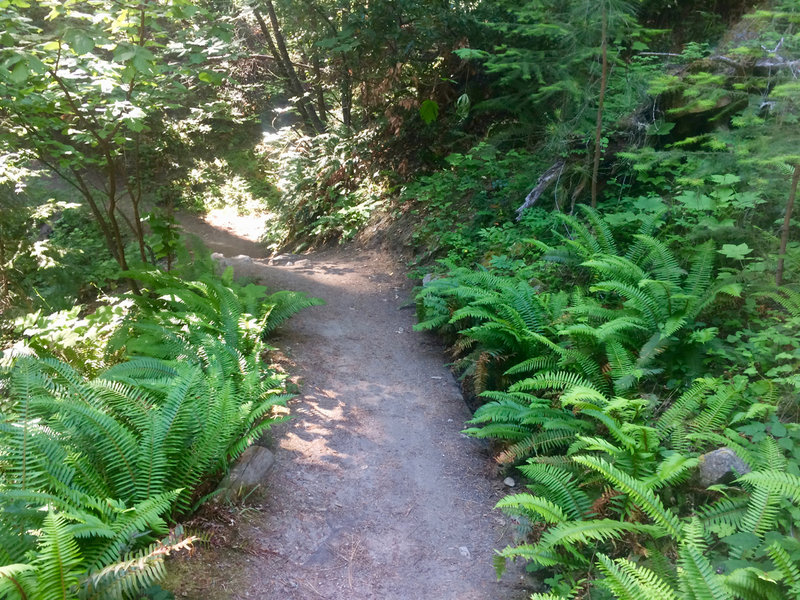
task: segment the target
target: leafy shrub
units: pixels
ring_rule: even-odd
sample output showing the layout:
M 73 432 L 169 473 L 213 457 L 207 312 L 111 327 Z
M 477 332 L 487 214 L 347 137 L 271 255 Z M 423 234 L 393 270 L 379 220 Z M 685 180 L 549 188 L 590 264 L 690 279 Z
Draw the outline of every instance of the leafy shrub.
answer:
M 287 128 L 280 130 L 259 148 L 267 169 L 276 179 L 282 195 L 281 202 L 275 207 L 280 223 L 275 225 L 265 241 L 276 246 L 310 240 L 321 242 L 351 239 L 356 232 L 366 224 L 372 213 L 384 205 L 386 198 L 386 186 L 383 174 L 370 172 L 370 161 L 364 158 L 374 151 L 373 145 L 377 132 L 369 128 L 355 134 L 333 131 L 311 137 L 296 134 Z
M 15 596 L 40 599 L 117 597 L 143 591 L 162 574 L 162 558 L 171 551 L 186 548 L 193 539 L 174 536 L 157 541 L 168 533 L 167 520 L 186 514 L 195 504 L 201 482 L 219 474 L 276 420 L 271 408 L 286 401 L 282 377 L 264 364 L 266 335 L 295 311 L 320 302 L 289 291 L 266 296 L 264 287 L 235 285 L 229 272 L 223 282 L 205 274 L 200 281 L 186 281 L 174 274 L 154 270 L 126 273 L 144 283 L 144 295 L 133 297 L 133 307 L 122 322 L 116 314 L 110 350 L 131 358 L 85 378 L 67 364 L 53 358 L 19 357 L 8 372 L 4 396 L 0 397 L 0 517 L 0 565 L 0 588 Z M 51 351 L 70 347 L 65 338 L 46 334 L 55 317 L 42 326 L 42 347 Z
M 523 263 L 516 275 L 502 263 L 473 270 L 444 260 L 450 272 L 426 284 L 417 295 L 421 328 L 439 329 L 456 336 L 454 347 L 485 404 L 476 410 L 467 434 L 504 441 L 498 461 L 512 464 L 527 459 L 519 468 L 531 491 L 506 497 L 497 505 L 520 521 L 523 543 L 502 550 L 497 563 L 502 572 L 505 559 L 524 558 L 530 569 L 547 571 L 551 592 L 533 598 L 782 598 L 796 592 L 795 562 L 800 556 L 800 549 L 792 533 L 798 522 L 800 479 L 794 434 L 800 436 L 797 424 L 784 424 L 777 415 L 797 405 L 790 392 L 794 385 L 790 334 L 798 302 L 792 287 L 743 298 L 744 286 L 728 274 L 713 275 L 717 253 L 710 242 L 696 247 L 686 268 L 666 244 L 655 237 L 659 216 L 642 217 L 626 246 L 597 212 L 584 207 L 585 222 L 566 215 L 557 216 L 566 233 L 557 244 L 528 240 L 539 256 L 538 262 Z M 692 478 L 703 453 L 724 446 L 739 456 L 750 472 L 706 489 Z M 764 334 L 739 332 L 726 339 L 718 334 L 735 322 L 725 305 L 741 306 L 744 301 L 762 306 L 754 326 L 765 327 Z M 750 348 L 737 343 L 746 336 L 754 342 Z

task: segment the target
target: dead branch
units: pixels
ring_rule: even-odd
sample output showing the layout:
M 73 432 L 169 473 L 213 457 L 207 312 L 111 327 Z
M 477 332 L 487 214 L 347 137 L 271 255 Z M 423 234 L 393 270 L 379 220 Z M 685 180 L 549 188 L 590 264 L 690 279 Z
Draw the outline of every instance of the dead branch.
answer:
M 549 186 L 560 174 L 566 163 L 564 159 L 560 159 L 541 175 L 536 185 L 526 197 L 524 203 L 516 210 L 517 214 L 517 222 L 521 219 L 522 213 L 527 209 L 534 205 L 539 198 Z

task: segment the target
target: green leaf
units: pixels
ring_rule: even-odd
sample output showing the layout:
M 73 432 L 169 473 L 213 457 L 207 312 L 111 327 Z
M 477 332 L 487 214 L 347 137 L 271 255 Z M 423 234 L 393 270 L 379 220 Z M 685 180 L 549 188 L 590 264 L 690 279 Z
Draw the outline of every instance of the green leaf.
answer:
M 454 55 L 455 54 L 464 60 L 476 59 L 480 60 L 491 56 L 488 52 L 481 50 L 470 48 L 461 48 L 454 51 Z
M 735 260 L 742 260 L 753 250 L 745 243 L 736 245 L 730 244 L 724 244 L 721 250 L 718 250 L 718 253 Z
M 439 105 L 436 101 L 428 99 L 428 100 L 423 101 L 419 109 L 419 113 L 421 118 L 426 124 L 430 124 L 438 118 L 439 110 Z
M 14 67 L 11 72 L 11 80 L 16 83 L 21 83 L 25 81 L 28 77 L 29 71 L 26 61 L 19 61 Z
M 694 191 L 687 191 L 676 197 L 676 200 L 680 202 L 690 209 L 701 211 L 714 209 L 714 203 L 712 198 L 704 194 Z
M 741 182 L 741 177 L 733 174 L 725 174 L 723 175 L 713 175 L 710 179 L 715 183 L 719 185 L 726 186 L 730 186 L 737 183 Z
M 75 53 L 79 55 L 83 55 L 88 53 L 94 49 L 95 45 L 94 41 L 84 30 L 73 29 L 67 31 L 64 37 L 67 42 Z
M 740 532 L 724 537 L 721 541 L 734 548 L 738 548 L 744 550 L 751 550 L 757 548 L 761 543 L 761 539 L 756 535 L 750 532 Z
M 662 209 L 664 205 L 662 198 L 655 196 L 640 196 L 633 204 L 635 209 L 645 212 L 654 212 Z
M 647 133 L 650 135 L 654 135 L 658 136 L 665 135 L 669 134 L 676 125 L 674 122 L 657 121 L 648 127 Z
M 223 77 L 221 74 L 211 71 L 201 71 L 198 75 L 198 79 L 203 82 L 208 83 L 214 85 L 219 85 L 222 83 Z

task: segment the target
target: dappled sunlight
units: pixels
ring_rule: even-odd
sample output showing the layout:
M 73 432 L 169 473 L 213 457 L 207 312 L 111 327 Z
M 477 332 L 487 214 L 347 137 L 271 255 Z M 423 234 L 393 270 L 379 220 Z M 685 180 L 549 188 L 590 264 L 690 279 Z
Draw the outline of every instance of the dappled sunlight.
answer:
M 222 230 L 232 235 L 254 242 L 259 242 L 265 234 L 267 221 L 276 217 L 272 213 L 257 211 L 247 214 L 241 214 L 233 205 L 210 210 L 205 216 L 203 220 L 214 228 Z

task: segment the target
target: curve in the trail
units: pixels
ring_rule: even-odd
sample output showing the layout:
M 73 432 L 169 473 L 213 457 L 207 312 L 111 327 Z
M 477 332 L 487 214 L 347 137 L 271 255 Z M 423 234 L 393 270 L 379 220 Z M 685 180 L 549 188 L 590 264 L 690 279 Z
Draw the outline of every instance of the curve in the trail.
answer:
M 440 346 L 432 336 L 413 332 L 414 311 L 402 308 L 411 291 L 400 266 L 384 254 L 351 250 L 263 259 L 246 256 L 230 260 L 239 275 L 254 278 L 274 289 L 294 289 L 325 299 L 327 305 L 309 309 L 294 317 L 274 341 L 294 363 L 293 372 L 301 377 L 299 396 L 290 403 L 294 418 L 276 427 L 273 436 L 276 461 L 257 510 L 248 510 L 227 542 L 181 565 L 177 597 L 200 598 L 438 600 L 508 600 L 524 597 L 520 572 L 513 571 L 497 582 L 492 565 L 493 550 L 506 544 L 514 524 L 492 507 L 503 493 L 484 444 L 459 433 L 470 416 L 456 383 L 444 365 Z M 227 233 L 226 254 L 247 254 L 248 241 Z M 219 233 L 205 231 L 198 225 L 193 228 L 214 250 L 222 250 Z

